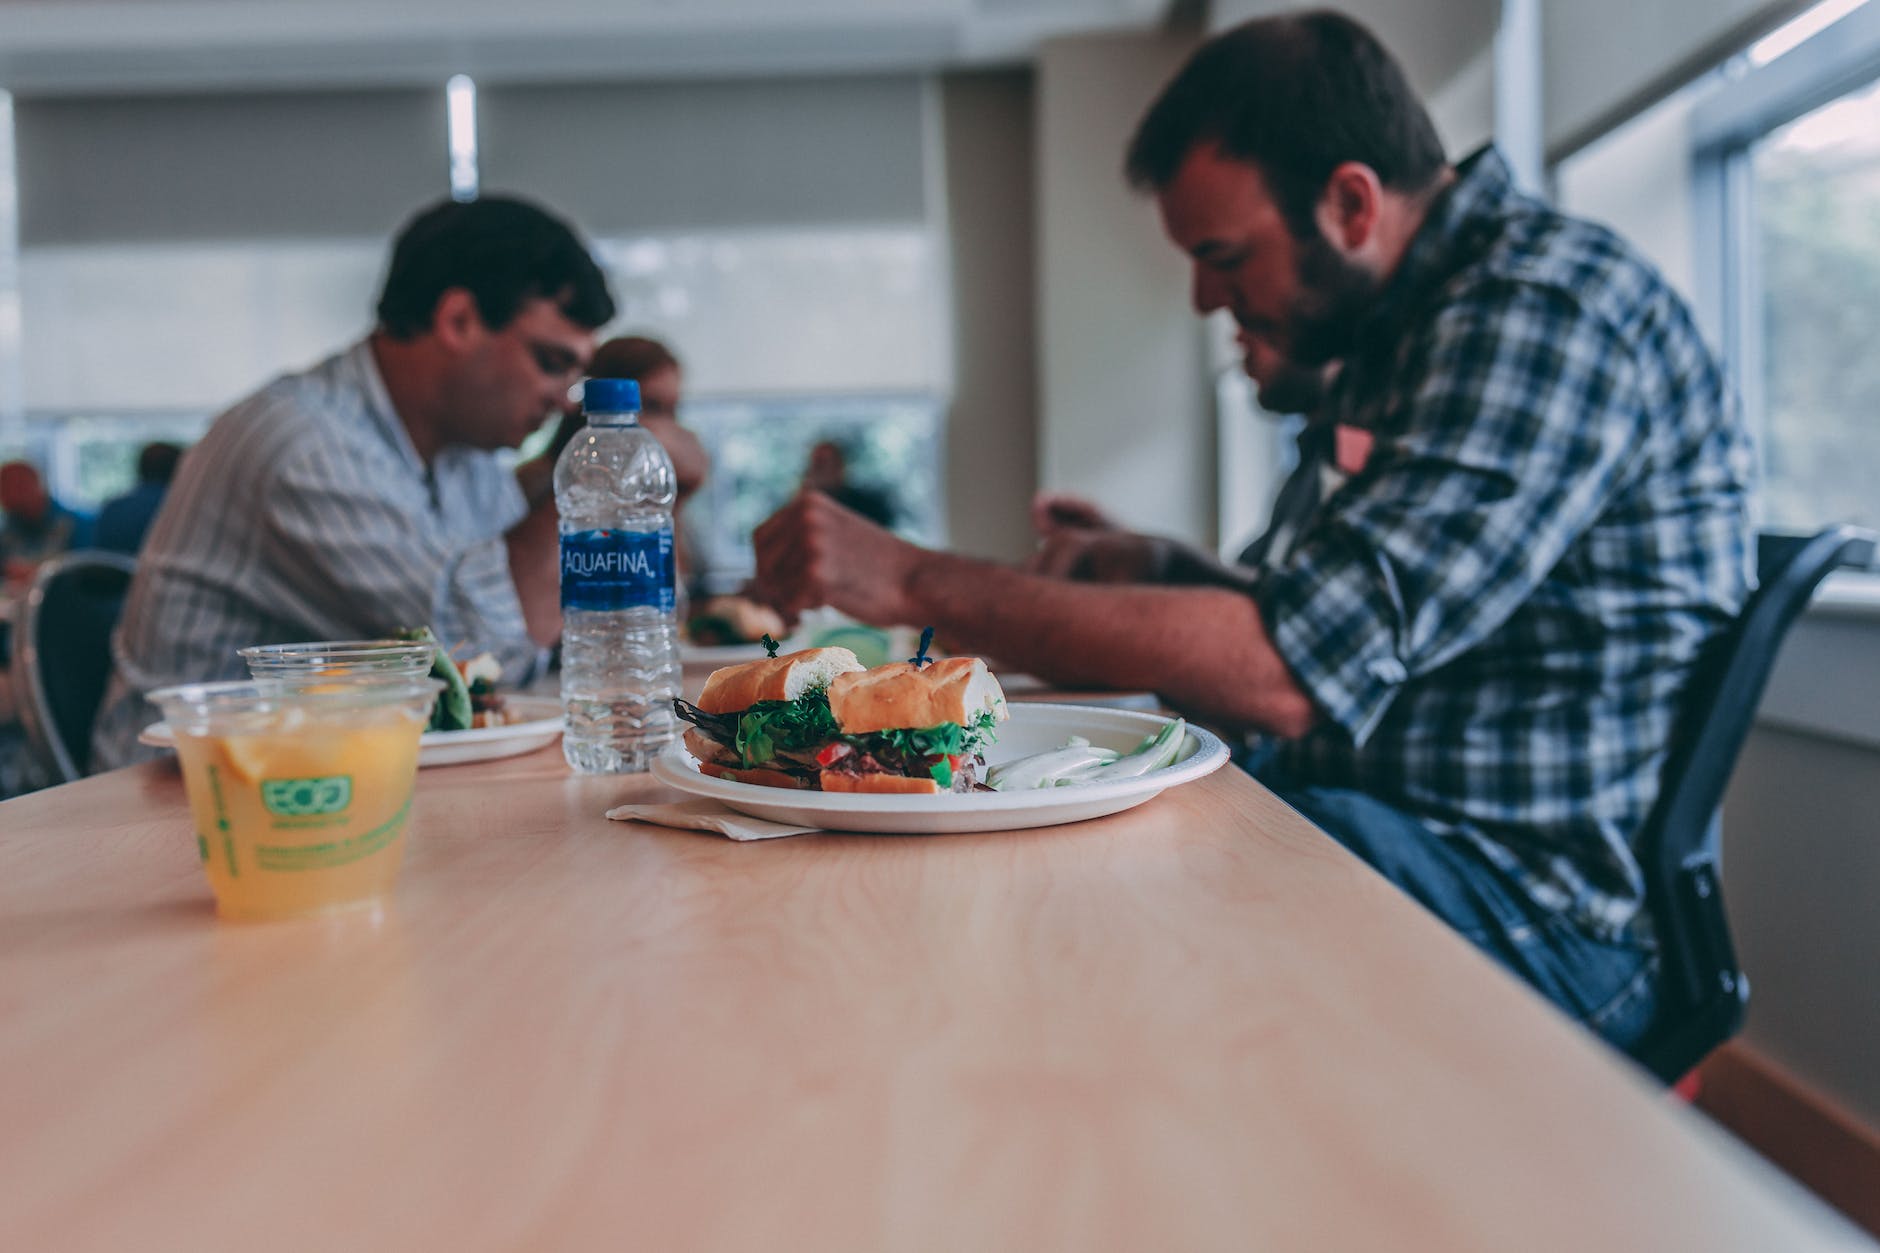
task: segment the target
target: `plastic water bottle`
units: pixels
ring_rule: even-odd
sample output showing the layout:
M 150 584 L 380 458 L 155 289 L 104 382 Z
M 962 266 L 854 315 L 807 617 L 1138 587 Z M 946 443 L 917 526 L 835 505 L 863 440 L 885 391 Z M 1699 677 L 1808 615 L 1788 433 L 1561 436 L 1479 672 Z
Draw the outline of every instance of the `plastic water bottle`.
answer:
M 671 702 L 681 691 L 675 587 L 673 514 L 677 483 L 671 460 L 658 441 L 639 424 L 640 393 L 636 381 L 597 378 L 586 381 L 583 400 L 588 426 L 566 445 L 555 466 L 554 485 L 560 520 L 562 635 L 561 695 L 565 716 L 563 752 L 571 768 L 586 773 L 643 772 L 678 732 Z

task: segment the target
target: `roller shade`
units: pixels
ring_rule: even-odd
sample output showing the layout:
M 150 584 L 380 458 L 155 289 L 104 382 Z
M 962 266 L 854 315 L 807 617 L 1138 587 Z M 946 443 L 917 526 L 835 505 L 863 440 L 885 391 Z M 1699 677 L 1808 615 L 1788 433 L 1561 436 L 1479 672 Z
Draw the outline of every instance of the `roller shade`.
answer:
M 822 79 L 790 79 L 480 88 L 477 97 L 482 187 L 530 194 L 554 206 L 596 236 L 624 237 L 678 231 L 920 222 L 926 217 L 921 82 L 912 75 Z
M 22 246 L 282 238 L 387 238 L 415 208 L 448 193 L 444 92 L 437 90 L 268 93 L 68 99 L 26 98 L 15 101 Z

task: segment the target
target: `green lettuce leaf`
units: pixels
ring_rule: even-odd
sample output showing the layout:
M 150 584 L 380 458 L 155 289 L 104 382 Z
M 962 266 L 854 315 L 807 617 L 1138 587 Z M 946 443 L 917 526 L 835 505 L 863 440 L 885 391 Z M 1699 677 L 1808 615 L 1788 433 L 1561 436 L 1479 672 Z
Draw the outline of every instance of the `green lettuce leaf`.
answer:
M 734 746 L 746 768 L 762 765 L 776 758 L 779 752 L 802 751 L 819 748 L 837 737 L 838 730 L 829 708 L 826 689 L 818 688 L 806 692 L 793 701 L 768 701 L 754 704 L 740 717 Z

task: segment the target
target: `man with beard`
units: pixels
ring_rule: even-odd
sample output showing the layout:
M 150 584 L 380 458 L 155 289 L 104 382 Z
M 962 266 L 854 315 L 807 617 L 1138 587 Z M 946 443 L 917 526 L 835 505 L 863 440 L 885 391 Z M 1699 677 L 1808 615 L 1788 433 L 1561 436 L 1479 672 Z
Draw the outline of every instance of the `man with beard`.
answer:
M 183 463 L 144 545 L 114 645 L 115 672 L 94 733 L 94 764 L 110 768 L 133 758 L 137 731 L 155 717 L 144 696 L 167 683 L 242 677 L 241 646 L 284 642 L 368 638 L 428 625 L 446 643 L 496 655 L 510 684 L 524 682 L 541 667 L 559 631 L 557 531 L 548 466 L 507 467 L 497 450 L 514 448 L 558 409 L 594 349 L 595 331 L 615 313 L 604 277 L 570 227 L 533 204 L 500 196 L 442 202 L 418 214 L 396 239 L 371 334 L 307 371 L 280 377 L 218 417 Z
M 1720 371 L 1683 304 L 1649 265 L 1607 230 L 1565 217 L 1514 189 L 1506 163 L 1492 148 L 1452 167 L 1397 64 L 1368 31 L 1339 14 L 1316 12 L 1257 20 L 1215 36 L 1195 54 L 1144 116 L 1126 161 L 1131 181 L 1154 195 L 1168 237 L 1191 258 L 1197 310 L 1229 309 L 1250 345 L 1304 367 L 1340 363 L 1319 420 L 1369 433 L 1369 458 L 1283 552 L 1266 556 L 1245 587 L 1075 584 L 910 547 L 807 495 L 758 529 L 759 587 L 786 613 L 826 602 L 871 622 L 934 623 L 946 639 L 1064 683 L 1149 687 L 1195 716 L 1263 733 L 1274 749 L 1255 772 L 1286 800 L 1572 1016 L 1620 1047 L 1644 1034 L 1655 1002 L 1656 949 L 1631 840 L 1654 800 L 1678 698 L 1702 646 L 1729 623 L 1747 594 L 1749 445 Z

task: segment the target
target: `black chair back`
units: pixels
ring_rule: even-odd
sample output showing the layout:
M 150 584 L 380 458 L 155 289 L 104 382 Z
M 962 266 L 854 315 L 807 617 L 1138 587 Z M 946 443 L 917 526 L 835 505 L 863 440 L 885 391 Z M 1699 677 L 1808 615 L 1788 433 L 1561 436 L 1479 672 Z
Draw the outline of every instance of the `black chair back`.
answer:
M 15 665 L 21 720 L 40 767 L 56 784 L 82 778 L 89 760 L 91 731 L 112 670 L 110 642 L 136 564 L 130 557 L 99 550 L 86 550 L 53 557 L 38 569 L 16 621 Z
M 1873 564 L 1876 537 L 1855 527 L 1837 526 L 1811 536 L 1761 536 L 1758 545 L 1759 584 L 1734 625 L 1714 640 L 1692 675 L 1663 777 L 1663 790 L 1636 843 L 1661 953 L 1660 1006 L 1653 1029 L 1632 1050 L 1633 1057 L 1670 1084 L 1741 1027 L 1749 986 L 1738 966 L 1724 910 L 1720 879 L 1720 805 L 1784 638 L 1822 580 L 1836 568 Z

